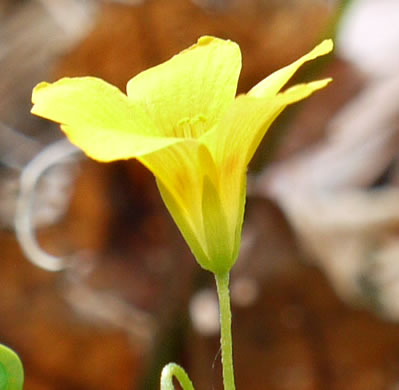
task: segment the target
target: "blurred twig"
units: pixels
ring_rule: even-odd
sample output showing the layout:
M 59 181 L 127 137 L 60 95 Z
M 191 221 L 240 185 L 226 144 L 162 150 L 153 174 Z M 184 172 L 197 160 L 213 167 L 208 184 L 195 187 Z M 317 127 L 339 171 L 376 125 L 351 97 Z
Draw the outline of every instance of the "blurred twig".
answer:
M 38 266 L 49 271 L 59 271 L 65 269 L 68 265 L 63 258 L 56 257 L 48 254 L 41 249 L 35 237 L 35 227 L 32 216 L 32 210 L 34 203 L 34 198 L 37 185 L 44 172 L 51 167 L 57 164 L 61 163 L 77 154 L 80 151 L 66 140 L 61 140 L 46 148 L 33 159 L 24 169 L 21 175 L 20 182 L 20 192 L 17 201 L 17 206 L 15 220 L 15 229 L 17 238 L 21 247 L 29 261 Z

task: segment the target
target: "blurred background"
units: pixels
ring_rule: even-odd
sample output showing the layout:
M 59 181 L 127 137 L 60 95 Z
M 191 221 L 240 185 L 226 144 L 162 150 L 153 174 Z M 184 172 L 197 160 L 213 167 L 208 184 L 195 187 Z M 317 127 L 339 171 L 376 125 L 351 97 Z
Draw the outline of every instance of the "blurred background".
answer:
M 234 348 L 237 388 L 289 390 L 399 390 L 399 30 L 399 1 L 393 0 L 0 0 L 0 341 L 18 351 L 26 367 L 26 390 L 158 389 L 161 367 L 172 360 L 185 366 L 197 389 L 221 389 L 217 304 L 212 276 L 198 267 L 166 211 L 150 174 L 134 161 L 100 164 L 89 160 L 64 140 L 57 126 L 29 115 L 31 88 L 41 80 L 51 81 L 63 76 L 91 75 L 100 77 L 123 89 L 132 75 L 169 58 L 207 33 L 239 42 L 244 57 L 239 92 L 245 92 L 266 75 L 300 57 L 325 37 L 333 37 L 337 45 L 334 54 L 304 67 L 295 78 L 295 82 L 331 76 L 335 81 L 326 89 L 285 112 L 271 128 L 250 167 L 248 197 L 241 253 L 231 277 Z

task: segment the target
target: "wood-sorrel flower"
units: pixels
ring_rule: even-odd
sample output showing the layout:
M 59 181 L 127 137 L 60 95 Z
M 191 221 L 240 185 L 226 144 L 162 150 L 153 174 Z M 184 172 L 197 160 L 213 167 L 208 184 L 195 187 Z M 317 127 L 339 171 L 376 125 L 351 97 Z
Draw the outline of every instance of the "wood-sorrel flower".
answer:
M 269 126 L 287 105 L 299 101 L 327 85 L 330 78 L 294 86 L 281 93 L 281 89 L 303 63 L 330 52 L 333 46 L 332 40 L 326 40 L 300 59 L 270 75 L 244 95 L 236 96 L 237 83 L 241 67 L 241 53 L 238 45 L 232 41 L 206 36 L 199 39 L 197 43 L 164 63 L 140 73 L 127 83 L 127 96 L 115 87 L 98 78 L 64 78 L 52 84 L 42 82 L 35 87 L 32 97 L 32 113 L 59 123 L 69 139 L 89 156 L 103 162 L 124 159 L 136 158 L 154 174 L 162 198 L 199 264 L 204 268 L 217 274 L 228 273 L 237 258 L 240 246 L 246 191 L 246 174 L 247 166 Z

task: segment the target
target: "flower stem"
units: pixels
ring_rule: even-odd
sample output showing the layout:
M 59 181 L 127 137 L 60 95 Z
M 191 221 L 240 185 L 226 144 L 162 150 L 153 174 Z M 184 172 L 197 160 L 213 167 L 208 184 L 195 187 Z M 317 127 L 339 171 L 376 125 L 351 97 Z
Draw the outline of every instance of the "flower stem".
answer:
M 231 313 L 229 287 L 229 272 L 221 274 L 215 274 L 219 302 L 220 314 L 221 338 L 221 351 L 223 371 L 223 376 L 224 390 L 235 390 L 234 372 L 233 367 L 232 345 L 231 322 Z
M 173 382 L 173 376 L 177 379 L 183 389 L 184 390 L 194 390 L 193 384 L 187 374 L 182 367 L 174 363 L 170 363 L 164 367 L 162 371 L 161 378 L 161 390 L 175 390 Z

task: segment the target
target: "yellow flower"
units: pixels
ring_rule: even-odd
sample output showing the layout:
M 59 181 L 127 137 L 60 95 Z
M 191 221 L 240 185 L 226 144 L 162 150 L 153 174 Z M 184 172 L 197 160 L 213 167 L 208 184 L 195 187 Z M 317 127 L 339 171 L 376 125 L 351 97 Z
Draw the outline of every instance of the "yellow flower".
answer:
M 154 175 L 163 200 L 198 262 L 204 268 L 218 274 L 228 272 L 237 258 L 240 246 L 246 190 L 246 168 L 269 126 L 287 105 L 306 98 L 313 92 L 326 86 L 330 78 L 294 86 L 281 93 L 281 89 L 303 63 L 330 52 L 333 45 L 331 40 L 325 40 L 309 53 L 290 65 L 277 71 L 259 83 L 245 95 L 235 96 L 241 65 L 241 53 L 238 45 L 232 41 L 206 36 L 199 39 L 197 43 L 164 63 L 144 71 L 130 80 L 127 85 L 127 95 L 103 80 L 91 77 L 65 78 L 51 84 L 43 82 L 34 87 L 32 113 L 59 123 L 70 140 L 92 158 L 103 162 L 135 158 L 145 165 Z

